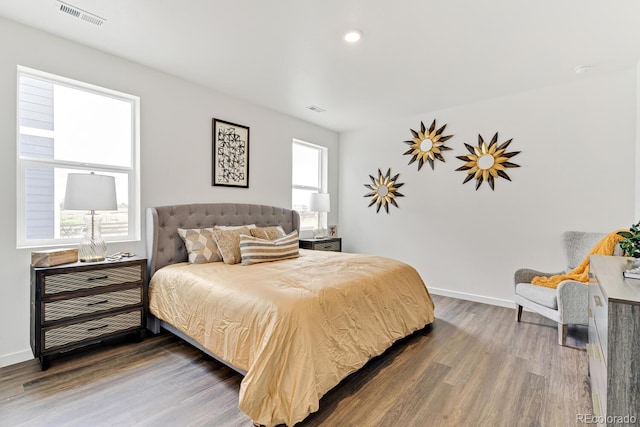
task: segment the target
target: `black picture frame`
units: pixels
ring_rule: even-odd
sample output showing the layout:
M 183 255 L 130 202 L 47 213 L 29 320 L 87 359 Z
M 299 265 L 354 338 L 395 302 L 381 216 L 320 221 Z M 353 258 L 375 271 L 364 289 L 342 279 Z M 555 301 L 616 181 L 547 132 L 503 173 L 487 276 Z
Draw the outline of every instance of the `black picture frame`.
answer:
M 212 186 L 221 186 L 247 188 L 249 187 L 249 153 L 250 131 L 249 127 L 218 119 L 213 118 L 212 123 Z

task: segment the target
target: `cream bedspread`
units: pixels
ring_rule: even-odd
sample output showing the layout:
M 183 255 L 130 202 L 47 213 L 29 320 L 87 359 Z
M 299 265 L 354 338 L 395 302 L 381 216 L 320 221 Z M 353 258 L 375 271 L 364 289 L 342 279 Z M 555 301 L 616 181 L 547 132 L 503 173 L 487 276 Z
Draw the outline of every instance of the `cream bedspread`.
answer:
M 268 426 L 284 423 L 291 426 L 318 410 L 320 398 L 349 374 L 360 368 L 371 358 L 382 353 L 396 340 L 422 328 L 434 320 L 434 304 L 421 278 L 413 267 L 395 260 L 375 256 L 302 250 L 299 258 L 247 266 L 218 263 L 200 264 L 179 263 L 167 266 L 156 272 L 151 281 L 149 293 L 151 313 L 189 335 L 226 362 L 246 371 L 239 393 L 239 408 L 255 422 Z

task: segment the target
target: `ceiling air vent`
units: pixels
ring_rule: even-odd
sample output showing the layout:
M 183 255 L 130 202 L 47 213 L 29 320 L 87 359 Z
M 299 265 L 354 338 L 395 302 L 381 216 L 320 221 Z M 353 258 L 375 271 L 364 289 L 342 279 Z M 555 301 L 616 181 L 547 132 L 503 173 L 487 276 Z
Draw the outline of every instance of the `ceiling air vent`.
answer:
M 100 17 L 94 14 L 85 11 L 69 4 L 60 1 L 56 1 L 56 6 L 59 11 L 97 26 L 100 26 L 106 22 L 106 19 Z
M 310 105 L 306 107 L 306 108 L 314 112 L 321 113 L 326 112 L 326 110 L 320 107 L 314 105 Z

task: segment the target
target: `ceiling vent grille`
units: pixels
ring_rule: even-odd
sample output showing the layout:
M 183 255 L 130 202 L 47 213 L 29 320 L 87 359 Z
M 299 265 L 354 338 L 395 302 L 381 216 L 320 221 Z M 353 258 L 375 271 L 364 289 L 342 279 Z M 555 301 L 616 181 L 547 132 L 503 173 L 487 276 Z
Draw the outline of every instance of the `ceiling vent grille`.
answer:
M 310 105 L 306 107 L 306 108 L 314 112 L 321 113 L 326 112 L 326 110 L 320 107 L 314 105 Z
M 69 4 L 57 0 L 56 5 L 59 11 L 97 26 L 103 25 L 107 20 L 94 14 L 85 11 Z

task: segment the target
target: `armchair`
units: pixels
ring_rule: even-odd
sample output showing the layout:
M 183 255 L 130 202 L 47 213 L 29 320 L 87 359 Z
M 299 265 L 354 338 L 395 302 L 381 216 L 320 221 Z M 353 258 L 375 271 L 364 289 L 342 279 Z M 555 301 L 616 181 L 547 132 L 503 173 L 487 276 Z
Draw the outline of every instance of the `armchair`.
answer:
M 588 325 L 588 286 L 584 283 L 568 280 L 561 282 L 556 289 L 534 285 L 530 283 L 534 276 L 548 276 L 567 273 L 577 267 L 595 244 L 603 238 L 606 234 L 586 232 L 568 231 L 563 233 L 561 238 L 565 254 L 567 270 L 553 273 L 543 272 L 525 268 L 517 270 L 514 275 L 516 314 L 516 321 L 520 323 L 523 307 L 526 308 L 558 323 L 558 342 L 561 346 L 566 344 L 567 325 L 571 324 Z M 617 245 L 615 251 L 620 251 Z

